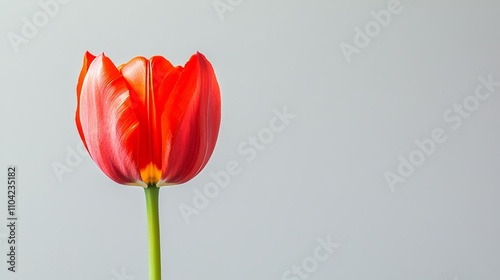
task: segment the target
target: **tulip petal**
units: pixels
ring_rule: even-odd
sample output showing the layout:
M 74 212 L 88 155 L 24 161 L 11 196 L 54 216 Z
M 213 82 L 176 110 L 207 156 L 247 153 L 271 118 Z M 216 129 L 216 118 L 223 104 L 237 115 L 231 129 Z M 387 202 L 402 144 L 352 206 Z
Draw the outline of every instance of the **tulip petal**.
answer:
M 126 82 L 109 58 L 101 54 L 91 62 L 83 81 L 79 101 L 80 107 L 79 114 L 82 133 L 85 139 L 88 150 L 93 159 L 105 174 L 116 182 L 122 184 L 142 184 L 136 161 L 138 138 L 138 121 L 133 111 Z
M 157 56 L 149 60 L 142 57 L 137 57 L 119 68 L 127 83 L 129 89 L 131 102 L 139 122 L 139 148 L 137 158 L 139 167 L 143 181 L 147 183 L 155 183 L 160 180 L 163 161 L 162 155 L 165 148 L 161 133 L 162 128 L 160 116 L 164 109 L 170 90 L 166 89 L 170 85 L 175 83 L 177 79 L 176 70 L 169 61 L 161 57 Z
M 86 76 L 88 69 L 90 65 L 95 58 L 96 57 L 87 51 L 85 54 L 82 68 L 79 77 L 77 85 L 77 106 L 75 119 L 77 128 L 78 131 L 82 141 L 87 149 L 88 150 L 84 135 L 83 134 L 80 121 L 80 100 L 81 90 L 85 76 Z
M 164 156 L 169 160 L 163 167 L 161 180 L 167 184 L 180 184 L 188 181 L 198 174 L 208 161 L 214 149 L 218 135 L 220 123 L 220 91 L 212 65 L 200 52 L 191 57 L 184 69 L 167 102 L 165 110 L 162 115 L 162 123 L 168 124 L 169 130 L 163 130 L 164 140 L 171 143 L 171 148 Z
M 160 153 L 159 153 L 162 160 L 162 168 L 166 163 L 167 159 L 164 155 L 169 153 L 171 146 L 172 131 L 169 123 L 162 120 L 162 116 L 164 113 L 168 114 L 168 109 L 166 108 L 167 102 L 171 96 L 171 94 L 182 72 L 183 67 L 179 66 L 175 67 L 167 60 L 162 57 L 156 56 L 151 59 L 152 68 L 154 73 L 154 85 L 156 96 L 156 105 L 155 103 L 157 117 L 161 124 L 161 130 L 160 135 L 162 142 Z

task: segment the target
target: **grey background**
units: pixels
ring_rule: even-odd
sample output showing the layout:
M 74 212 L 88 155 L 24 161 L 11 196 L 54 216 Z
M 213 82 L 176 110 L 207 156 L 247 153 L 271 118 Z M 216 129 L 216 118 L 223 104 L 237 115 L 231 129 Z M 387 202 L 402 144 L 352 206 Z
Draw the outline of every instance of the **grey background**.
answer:
M 348 63 L 339 46 L 343 42 L 353 45 L 355 31 L 374 19 L 370 12 L 385 9 L 390 1 L 233 1 L 233 9 L 219 17 L 212 0 L 170 1 L 71 1 L 63 6 L 16 54 L 7 36 L 10 31 L 20 35 L 24 16 L 30 20 L 41 8 L 37 1 L 4 1 L 0 14 L 0 75 L 1 111 L 0 122 L 1 182 L 6 182 L 6 165 L 15 164 L 19 167 L 19 194 L 18 273 L 9 273 L 6 268 L 6 227 L 0 226 L 0 279 L 147 279 L 146 216 L 142 189 L 117 185 L 105 176 L 87 155 L 59 181 L 53 169 L 54 161 L 66 165 L 67 148 L 76 149 L 80 141 L 74 124 L 75 88 L 84 52 L 105 53 L 118 65 L 136 56 L 163 55 L 175 65 L 183 65 L 195 51 L 203 52 L 213 64 L 220 84 L 223 104 L 221 131 L 215 152 L 203 172 L 185 185 L 161 189 L 161 229 L 164 279 L 280 279 L 291 266 L 313 256 L 317 238 L 329 237 L 341 246 L 310 275 L 308 279 L 451 279 L 498 279 L 500 275 L 500 175 L 500 88 L 478 106 L 456 131 L 442 114 L 474 93 L 480 75 L 500 82 L 500 1 L 401 1 L 402 11 Z M 435 128 L 442 128 L 447 137 L 415 172 L 391 191 L 383 173 L 397 171 L 400 155 L 406 158 L 417 148 L 413 141 L 429 137 Z M 178 207 L 192 204 L 195 192 L 211 181 L 210 172 L 222 171 L 231 159 L 241 164 L 242 172 L 187 224 Z M 283 109 L 297 116 L 249 163 L 236 147 L 268 126 L 275 108 Z M 6 223 L 6 188 L 1 189 L 0 224 Z

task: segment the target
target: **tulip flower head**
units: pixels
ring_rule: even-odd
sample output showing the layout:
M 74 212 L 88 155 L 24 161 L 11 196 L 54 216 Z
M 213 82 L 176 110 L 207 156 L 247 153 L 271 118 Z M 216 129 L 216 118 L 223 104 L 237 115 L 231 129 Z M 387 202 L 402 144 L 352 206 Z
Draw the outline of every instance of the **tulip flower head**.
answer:
M 128 62 L 117 67 L 110 59 L 103 54 L 95 56 L 87 52 L 84 57 L 83 66 L 78 80 L 77 91 L 76 125 L 80 136 L 87 150 L 94 161 L 107 176 L 119 184 L 143 186 L 161 186 L 179 184 L 189 181 L 203 169 L 211 156 L 218 136 L 221 114 L 220 93 L 218 83 L 211 63 L 199 52 L 193 55 L 184 66 L 174 66 L 166 59 L 160 56 L 154 56 L 148 60 L 143 57 L 136 57 Z

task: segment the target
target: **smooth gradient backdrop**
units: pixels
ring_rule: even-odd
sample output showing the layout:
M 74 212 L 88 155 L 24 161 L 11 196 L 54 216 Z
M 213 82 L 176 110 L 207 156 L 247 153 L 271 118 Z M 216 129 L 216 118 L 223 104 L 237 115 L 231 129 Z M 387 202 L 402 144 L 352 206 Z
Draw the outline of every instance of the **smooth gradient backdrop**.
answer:
M 175 65 L 182 65 L 198 50 L 212 62 L 220 84 L 223 110 L 219 140 L 209 164 L 195 179 L 183 185 L 161 189 L 160 204 L 164 280 L 232 279 L 319 280 L 333 279 L 352 280 L 483 280 L 500 278 L 500 1 L 476 1 L 384 0 L 370 1 L 226 0 L 104 1 L 92 0 L 3 1 L 0 11 L 0 183 L 0 278 L 4 280 L 62 279 L 83 280 L 148 280 L 146 211 L 143 189 L 121 186 L 109 180 L 83 151 L 75 125 L 76 84 L 85 51 L 109 56 L 118 66 L 136 56 L 164 55 Z M 16 273 L 7 271 L 7 165 L 18 165 L 18 260 Z

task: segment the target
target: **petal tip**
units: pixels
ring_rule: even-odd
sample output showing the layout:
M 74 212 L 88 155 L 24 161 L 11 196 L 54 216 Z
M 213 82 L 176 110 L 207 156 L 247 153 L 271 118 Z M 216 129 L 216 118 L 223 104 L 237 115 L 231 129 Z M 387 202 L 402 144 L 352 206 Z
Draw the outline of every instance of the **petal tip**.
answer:
M 84 55 L 84 59 L 87 61 L 91 61 L 95 59 L 97 57 L 88 51 L 86 51 Z

